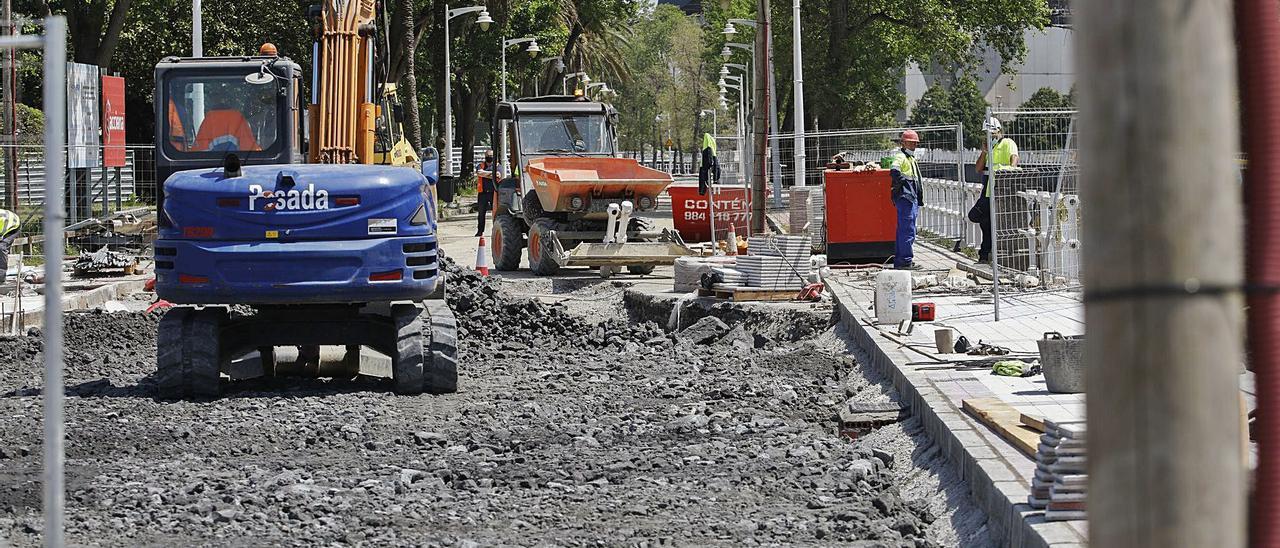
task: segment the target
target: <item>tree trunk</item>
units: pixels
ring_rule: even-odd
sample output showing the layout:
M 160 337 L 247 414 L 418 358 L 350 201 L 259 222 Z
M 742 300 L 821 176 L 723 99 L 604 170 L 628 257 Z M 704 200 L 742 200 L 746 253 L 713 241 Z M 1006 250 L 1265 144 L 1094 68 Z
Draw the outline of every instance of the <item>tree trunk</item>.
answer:
M 470 86 L 462 86 L 457 95 L 458 99 L 457 104 L 456 119 L 460 121 L 457 128 L 457 141 L 462 148 L 460 157 L 461 167 L 459 174 L 462 180 L 468 180 L 473 173 L 475 136 L 476 123 L 479 117 L 479 111 L 486 99 L 485 93 L 473 93 Z
M 847 39 L 849 0 L 829 0 L 828 5 L 828 40 L 826 56 L 826 74 L 834 76 L 844 74 L 841 52 Z M 842 102 L 831 96 L 830 89 L 825 89 L 822 94 L 825 100 L 816 101 L 815 115 L 821 128 L 840 128 L 842 115 L 838 106 Z
M 421 131 L 416 73 L 416 55 L 417 35 L 414 18 L 410 16 L 401 16 L 400 21 L 404 43 L 405 69 L 403 80 L 405 93 L 401 95 L 401 99 L 405 105 L 405 118 L 404 123 L 405 137 L 416 152 L 422 148 Z M 402 14 L 413 14 L 413 0 L 399 0 L 398 11 Z
M 581 71 L 581 65 L 573 63 L 578 41 L 583 31 L 582 26 L 576 19 L 572 26 L 561 57 L 565 65 L 565 73 L 561 75 Z M 543 86 L 544 94 L 555 94 L 557 87 L 553 84 L 560 83 L 559 78 L 552 77 L 547 79 L 547 83 Z

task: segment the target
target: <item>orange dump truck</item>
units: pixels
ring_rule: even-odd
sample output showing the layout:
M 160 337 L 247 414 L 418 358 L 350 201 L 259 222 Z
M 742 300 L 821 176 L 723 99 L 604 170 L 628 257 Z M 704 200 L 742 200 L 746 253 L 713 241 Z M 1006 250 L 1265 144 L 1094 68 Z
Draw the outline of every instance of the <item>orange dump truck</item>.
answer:
M 495 142 L 499 144 L 501 179 L 494 205 L 495 218 L 490 247 L 496 270 L 516 270 L 520 265 L 523 248 L 528 248 L 530 270 L 539 275 L 555 274 L 562 266 L 598 266 L 605 277 L 624 268 L 634 274 L 648 274 L 658 265 L 671 264 L 679 257 L 692 254 L 674 230 L 654 230 L 648 220 L 657 209 L 658 197 L 672 181 L 670 174 L 641 166 L 636 160 L 616 157 L 615 111 L 606 104 L 562 96 L 523 99 L 499 104 Z

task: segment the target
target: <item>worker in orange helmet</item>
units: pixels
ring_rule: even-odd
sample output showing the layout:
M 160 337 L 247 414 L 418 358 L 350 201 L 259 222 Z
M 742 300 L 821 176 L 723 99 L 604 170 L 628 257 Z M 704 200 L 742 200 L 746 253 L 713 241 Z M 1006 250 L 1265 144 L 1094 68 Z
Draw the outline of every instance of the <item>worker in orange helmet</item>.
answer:
M 919 208 L 923 206 L 923 191 L 919 169 L 914 152 L 919 143 L 919 137 L 916 131 L 908 129 L 902 132 L 900 139 L 900 148 L 894 152 L 890 173 L 892 182 L 891 197 L 897 211 L 897 227 L 896 231 L 894 265 L 895 269 L 918 270 L 922 269 L 914 261 L 913 245 L 916 237 L 916 224 Z

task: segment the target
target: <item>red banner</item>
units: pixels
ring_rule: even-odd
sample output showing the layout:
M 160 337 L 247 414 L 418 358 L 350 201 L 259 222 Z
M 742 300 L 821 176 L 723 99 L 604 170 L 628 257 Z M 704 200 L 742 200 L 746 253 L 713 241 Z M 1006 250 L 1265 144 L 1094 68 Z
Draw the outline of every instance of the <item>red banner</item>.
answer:
M 126 164 L 125 141 L 125 86 L 124 77 L 102 76 L 101 80 L 102 114 L 102 137 L 104 167 L 122 167 Z

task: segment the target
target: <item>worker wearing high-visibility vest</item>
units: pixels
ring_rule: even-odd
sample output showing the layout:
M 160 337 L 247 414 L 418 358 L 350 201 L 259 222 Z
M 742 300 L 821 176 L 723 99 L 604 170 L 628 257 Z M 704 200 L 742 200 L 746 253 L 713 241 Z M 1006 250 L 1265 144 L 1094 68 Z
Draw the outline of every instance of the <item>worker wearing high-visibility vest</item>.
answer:
M 19 217 L 11 211 L 0 209 L 0 284 L 7 280 L 8 260 L 11 246 L 19 234 L 20 222 Z
M 890 173 L 892 182 L 891 196 L 897 212 L 897 225 L 895 243 L 894 267 L 898 269 L 921 270 L 914 262 L 913 246 L 916 236 L 916 222 L 919 210 L 923 205 L 923 191 L 919 168 L 914 152 L 919 143 L 919 136 L 915 130 L 904 130 L 900 138 L 900 148 L 894 152 Z
M 492 207 L 497 185 L 493 151 L 485 152 L 484 161 L 477 168 L 477 206 L 478 216 L 476 237 L 483 236 L 486 226 L 486 215 Z
M 708 133 L 704 133 L 701 151 L 701 164 L 699 170 L 699 195 L 706 195 L 711 187 L 720 180 L 721 174 L 717 156 L 717 149 L 715 139 Z
M 981 224 L 982 240 L 979 250 L 979 262 L 984 263 L 991 261 L 992 239 L 992 226 L 990 202 L 993 191 L 990 175 L 987 170 L 987 151 L 983 150 L 976 161 L 975 170 L 984 177 L 982 194 L 968 213 L 969 221 Z M 1004 136 L 1000 121 L 993 117 L 984 123 L 984 130 L 989 136 L 992 143 L 991 166 L 994 171 L 1018 168 L 1018 147 L 1012 139 Z

